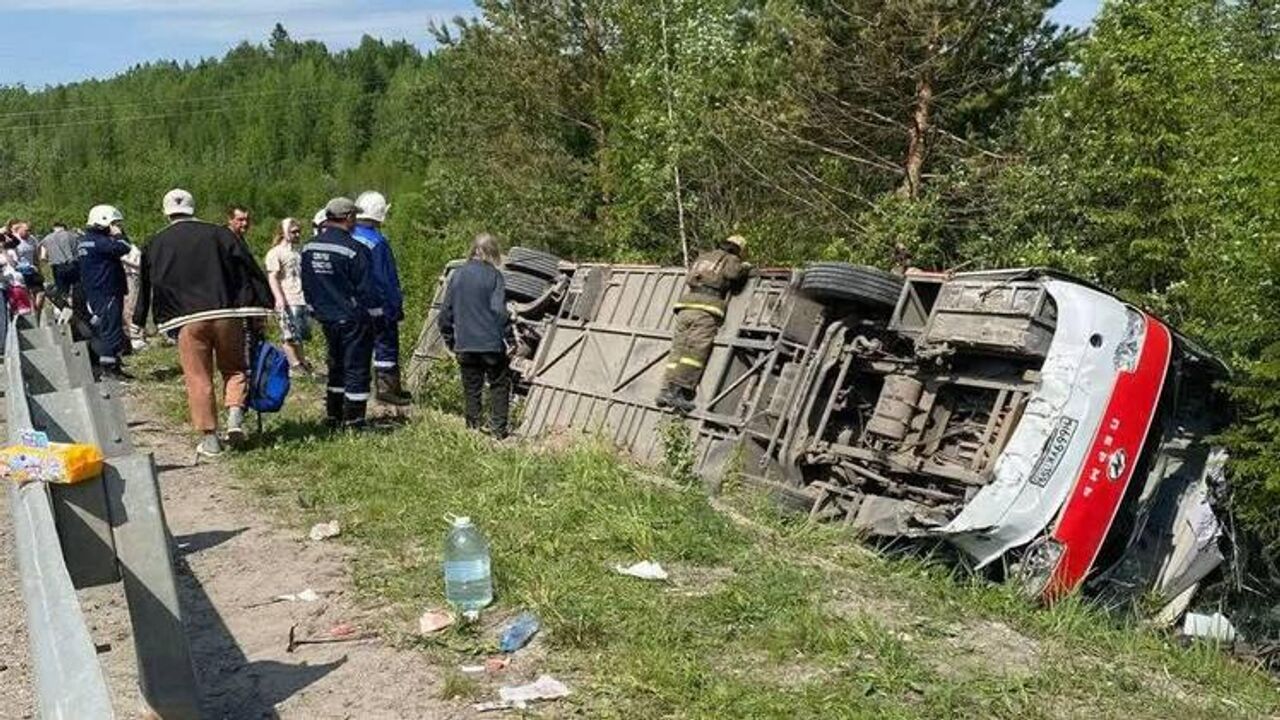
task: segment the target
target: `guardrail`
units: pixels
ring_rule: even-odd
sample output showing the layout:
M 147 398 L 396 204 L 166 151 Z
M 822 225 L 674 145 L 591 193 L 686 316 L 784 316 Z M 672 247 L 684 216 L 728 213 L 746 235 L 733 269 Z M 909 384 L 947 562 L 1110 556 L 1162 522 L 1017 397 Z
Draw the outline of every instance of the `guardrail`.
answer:
M 131 619 L 142 701 L 149 716 L 166 720 L 184 720 L 200 718 L 196 680 L 181 614 L 168 537 L 152 455 L 133 451 L 122 405 L 111 383 L 95 383 L 86 346 L 72 341 L 64 327 L 27 327 L 24 318 L 9 321 L 5 339 L 7 422 L 10 443 L 20 442 L 25 432 L 40 430 L 56 442 L 82 442 L 100 446 L 107 461 L 101 479 L 66 487 L 33 483 L 9 488 L 16 560 L 24 599 L 39 718 L 95 720 L 114 718 L 108 688 L 74 590 L 121 581 Z

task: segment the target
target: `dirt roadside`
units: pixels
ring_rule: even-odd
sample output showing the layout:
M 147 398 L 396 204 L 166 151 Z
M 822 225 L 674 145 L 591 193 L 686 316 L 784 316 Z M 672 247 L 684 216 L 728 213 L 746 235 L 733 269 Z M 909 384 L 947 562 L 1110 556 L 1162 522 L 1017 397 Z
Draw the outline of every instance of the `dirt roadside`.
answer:
M 33 716 L 34 700 L 22 596 L 13 554 L 12 524 L 10 520 L 7 489 L 0 488 L 0 552 L 5 556 L 0 565 L 0 718 L 16 720 Z
M 359 605 L 352 594 L 348 571 L 350 552 L 334 541 L 313 543 L 295 531 L 280 529 L 229 479 L 227 470 L 216 463 L 193 465 L 194 454 L 185 437 L 143 403 L 126 400 L 135 445 L 155 452 L 168 524 L 175 544 L 175 558 L 186 621 L 201 688 L 203 718 L 207 720 L 237 720 L 255 718 L 315 719 L 448 718 L 472 716 L 469 705 L 439 700 L 440 675 L 423 654 L 393 648 L 377 637 L 353 642 L 303 646 L 290 653 L 286 647 L 291 626 L 299 638 L 328 637 L 332 628 L 348 623 L 360 635 L 375 624 L 374 610 Z M 0 719 L 33 717 L 33 699 L 21 599 L 11 557 L 7 508 L 0 524 L 0 551 L 9 556 L 0 569 L 0 692 Z M 103 588 L 80 594 L 95 642 L 112 646 L 101 658 L 116 701 L 117 717 L 128 718 L 140 705 L 134 684 L 132 646 L 124 603 L 117 590 Z M 315 602 L 269 602 L 273 597 L 311 588 L 322 596 Z
M 289 654 L 286 649 L 290 626 L 296 626 L 298 637 L 321 637 L 340 624 L 354 625 L 360 635 L 373 618 L 369 609 L 359 607 L 352 595 L 348 574 L 349 552 L 336 542 L 313 543 L 294 531 L 281 530 L 228 479 L 227 470 L 217 464 L 193 465 L 194 453 L 184 433 L 177 432 L 143 403 L 130 399 L 127 405 L 135 443 L 156 453 L 167 521 L 173 535 L 183 603 L 202 690 L 202 707 L 206 720 L 254 718 L 448 718 L 467 714 L 460 707 L 438 700 L 439 675 L 423 655 L 390 647 L 378 639 L 337 644 L 304 646 Z M 261 604 L 279 595 L 300 592 L 309 587 L 322 596 L 321 601 Z

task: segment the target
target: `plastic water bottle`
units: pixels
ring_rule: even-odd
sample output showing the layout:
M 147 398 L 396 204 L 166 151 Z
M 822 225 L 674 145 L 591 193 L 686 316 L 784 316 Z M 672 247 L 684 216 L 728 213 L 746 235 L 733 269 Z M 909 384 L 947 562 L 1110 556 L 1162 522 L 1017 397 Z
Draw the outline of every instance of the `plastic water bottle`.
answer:
M 501 636 L 499 646 L 501 653 L 512 653 L 524 647 L 540 629 L 540 622 L 536 616 L 527 611 L 521 613 L 512 624 L 507 627 Z
M 455 517 L 450 520 L 452 526 L 445 539 L 444 554 L 444 567 L 446 598 L 449 603 L 465 614 L 473 614 L 491 603 L 493 597 L 489 546 L 484 536 L 472 523 L 470 517 Z

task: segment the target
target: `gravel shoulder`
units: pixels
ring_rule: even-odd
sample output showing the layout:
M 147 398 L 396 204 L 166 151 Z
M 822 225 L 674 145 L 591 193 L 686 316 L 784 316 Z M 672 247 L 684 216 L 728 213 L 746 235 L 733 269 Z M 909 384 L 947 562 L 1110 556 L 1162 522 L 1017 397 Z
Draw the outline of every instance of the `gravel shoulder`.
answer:
M 135 442 L 155 452 L 168 524 L 174 539 L 180 589 L 202 691 L 202 707 L 207 720 L 272 717 L 289 718 L 439 718 L 455 716 L 455 707 L 438 701 L 439 674 L 423 654 L 394 648 L 376 636 L 352 642 L 302 646 L 288 653 L 290 627 L 298 638 L 327 638 L 334 627 L 350 625 L 357 635 L 372 634 L 377 612 L 356 603 L 349 581 L 350 552 L 337 542 L 311 542 L 296 532 L 282 529 L 231 480 L 230 471 L 216 463 L 196 465 L 185 432 L 173 432 L 172 423 L 157 417 L 146 404 L 130 398 L 128 405 Z M 314 589 L 322 598 L 314 602 L 271 602 L 274 597 Z
M 295 531 L 282 529 L 231 480 L 230 471 L 217 463 L 196 465 L 186 435 L 142 401 L 127 399 L 135 445 L 155 453 L 187 627 L 201 688 L 202 710 L 206 720 L 262 718 L 332 719 L 355 718 L 445 718 L 469 715 L 462 705 L 438 700 L 441 679 L 424 654 L 395 648 L 376 635 L 377 610 L 359 606 L 349 582 L 350 551 L 336 541 L 313 543 Z M 0 720 L 34 718 L 34 696 L 22 600 L 14 561 L 6 492 L 0 494 L 0 609 Z M 132 637 L 123 595 L 118 584 L 79 592 L 80 600 L 111 689 L 118 718 L 140 717 L 141 703 L 137 689 Z M 330 638 L 334 627 L 349 625 L 362 640 L 287 648 L 291 627 L 298 638 Z M 315 602 L 270 602 L 277 596 L 309 588 L 321 595 Z

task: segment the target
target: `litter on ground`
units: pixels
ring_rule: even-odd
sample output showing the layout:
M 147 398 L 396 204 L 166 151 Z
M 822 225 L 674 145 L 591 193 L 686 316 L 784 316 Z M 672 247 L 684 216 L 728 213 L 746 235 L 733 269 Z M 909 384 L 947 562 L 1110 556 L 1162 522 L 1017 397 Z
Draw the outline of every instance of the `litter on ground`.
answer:
M 524 709 L 530 702 L 560 699 L 566 697 L 570 694 L 570 689 L 562 682 L 548 675 L 541 675 L 535 682 L 518 686 L 507 686 L 499 689 L 499 701 L 495 702 L 478 703 L 474 706 L 476 710 L 482 712 L 509 709 Z
M 669 575 L 661 565 L 655 562 L 649 561 L 642 561 L 627 567 L 622 566 L 621 564 L 615 565 L 615 571 L 620 574 L 647 580 L 664 581 L 668 579 Z
M 287 594 L 276 596 L 275 601 L 294 602 L 314 602 L 320 600 L 320 595 L 314 590 L 309 587 L 297 593 Z
M 521 613 L 504 631 L 500 639 L 500 650 L 504 653 L 511 653 L 523 648 L 540 629 L 540 623 L 537 617 L 528 611 Z
M 307 638 L 299 638 L 297 632 L 297 625 L 290 626 L 286 649 L 286 653 L 292 653 L 299 647 L 309 645 L 320 645 L 344 643 L 376 639 L 374 634 L 358 634 L 355 628 L 349 625 L 342 624 L 331 629 L 326 636 Z
M 460 671 L 466 674 L 494 673 L 499 672 L 507 668 L 510 664 L 510 658 L 503 656 L 494 656 L 486 659 L 484 663 L 475 665 L 464 665 L 459 667 Z
M 262 607 L 282 602 L 301 602 L 308 603 L 315 602 L 321 599 L 321 594 L 311 588 L 307 588 L 297 593 L 293 593 L 278 595 L 268 600 L 254 603 L 245 606 L 246 609 Z
M 320 542 L 337 536 L 341 534 L 341 528 L 337 520 L 332 520 L 328 522 L 315 524 L 311 529 L 309 533 L 309 539 L 314 542 Z
M 1185 617 L 1183 630 L 1183 634 L 1188 637 L 1207 639 L 1225 643 L 1230 643 L 1235 641 L 1237 637 L 1237 630 L 1226 616 L 1219 612 L 1210 615 L 1192 612 L 1188 612 Z
M 419 630 L 421 635 L 431 635 L 440 631 L 454 624 L 455 618 L 452 614 L 444 610 L 433 609 L 427 611 L 420 617 L 419 624 Z
M 329 632 L 329 636 L 336 638 L 345 638 L 356 634 L 357 628 L 353 625 L 349 623 L 339 623 L 331 628 Z

